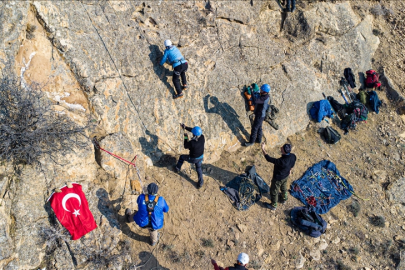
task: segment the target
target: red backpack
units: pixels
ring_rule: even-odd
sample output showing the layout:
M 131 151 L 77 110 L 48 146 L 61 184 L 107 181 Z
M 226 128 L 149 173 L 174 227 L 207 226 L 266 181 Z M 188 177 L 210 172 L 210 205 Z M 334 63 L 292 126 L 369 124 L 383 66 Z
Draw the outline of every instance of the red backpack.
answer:
M 366 88 L 378 88 L 382 85 L 381 84 L 379 81 L 379 76 L 376 72 L 375 70 L 370 70 L 366 71 L 366 78 L 365 82 Z

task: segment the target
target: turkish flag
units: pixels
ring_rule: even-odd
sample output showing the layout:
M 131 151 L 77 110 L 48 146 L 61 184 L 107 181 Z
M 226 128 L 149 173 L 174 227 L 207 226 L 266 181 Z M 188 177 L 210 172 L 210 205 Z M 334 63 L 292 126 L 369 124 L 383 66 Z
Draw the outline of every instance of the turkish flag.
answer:
M 49 199 L 51 206 L 54 211 L 56 216 L 60 222 L 70 233 L 72 237 L 72 240 L 76 240 L 80 238 L 97 227 L 96 223 L 92 214 L 89 208 L 88 203 L 84 194 L 82 190 L 82 186 L 79 184 L 73 183 L 73 187 L 69 189 L 66 185 L 60 189 L 63 192 L 59 193 L 53 193 Z

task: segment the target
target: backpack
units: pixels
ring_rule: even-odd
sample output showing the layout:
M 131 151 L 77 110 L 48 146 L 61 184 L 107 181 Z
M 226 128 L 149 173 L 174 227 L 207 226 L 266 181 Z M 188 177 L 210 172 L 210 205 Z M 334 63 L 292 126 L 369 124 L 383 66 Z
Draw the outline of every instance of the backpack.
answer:
M 316 238 L 320 236 L 326 232 L 327 224 L 325 220 L 311 208 L 305 207 L 296 207 L 291 210 L 291 220 L 293 224 L 306 234 L 312 237 Z
M 372 110 L 378 114 L 379 112 L 379 108 L 382 104 L 382 103 L 379 99 L 378 95 L 375 91 L 371 91 L 370 93 L 369 91 L 368 103 Z
M 368 114 L 368 110 L 366 106 L 360 102 L 358 101 L 353 101 L 350 105 L 349 103 L 349 108 L 353 110 L 353 113 L 357 119 L 356 118 L 356 122 L 365 121 L 367 120 Z
M 156 195 L 154 199 L 155 200 L 150 201 L 148 195 L 145 195 L 145 200 L 148 213 L 150 219 L 152 212 L 154 212 L 154 209 L 158 201 L 159 197 L 159 196 Z
M 370 70 L 366 71 L 366 78 L 365 82 L 366 88 L 379 88 L 381 85 L 381 83 L 379 83 L 379 76 L 376 72 L 375 70 Z
M 355 77 L 351 69 L 352 68 L 345 68 L 344 70 L 344 74 L 345 78 L 349 84 L 351 88 L 355 88 L 356 86 L 355 81 Z
M 340 127 L 341 129 L 346 131 L 345 134 L 350 129 L 354 130 L 356 128 L 357 124 L 356 118 L 354 114 L 352 113 L 347 115 L 345 115 L 340 124 Z
M 327 143 L 330 144 L 334 144 L 338 142 L 341 138 L 341 135 L 336 130 L 329 126 L 327 126 L 327 127 L 323 129 L 321 134 L 324 138 Z
M 366 105 L 368 101 L 368 93 L 366 91 L 362 90 L 361 89 L 357 95 L 358 98 L 362 104 Z

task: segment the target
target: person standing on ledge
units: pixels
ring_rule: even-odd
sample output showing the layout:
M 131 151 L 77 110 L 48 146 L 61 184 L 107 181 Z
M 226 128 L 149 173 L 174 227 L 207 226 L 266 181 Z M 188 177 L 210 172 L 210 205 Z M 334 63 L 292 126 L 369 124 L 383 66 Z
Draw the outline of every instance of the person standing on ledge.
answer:
M 267 109 L 269 108 L 269 104 L 270 98 L 269 93 L 271 89 L 267 83 L 261 86 L 259 95 L 255 94 L 252 95 L 252 99 L 255 106 L 254 112 L 255 118 L 251 130 L 250 141 L 245 143 L 245 146 L 251 146 L 256 142 L 261 143 L 262 138 L 263 134 L 262 128 L 263 122 L 265 118 Z
M 195 164 L 198 177 L 198 183 L 197 188 L 200 189 L 203 185 L 202 160 L 203 162 L 204 152 L 205 138 L 200 127 L 196 126 L 193 128 L 188 127 L 184 124 L 180 124 L 182 128 L 190 132 L 192 132 L 193 136 L 189 141 L 188 138 L 188 134 L 184 132 L 184 148 L 188 149 L 190 150 L 189 155 L 181 155 L 175 168 L 175 172 L 179 173 L 184 162 L 185 161 Z
M 291 144 L 284 144 L 281 149 L 282 156 L 278 159 L 271 157 L 266 153 L 265 148 L 265 143 L 263 143 L 261 147 L 264 156 L 267 161 L 274 164 L 273 177 L 271 181 L 270 192 L 271 203 L 265 203 L 266 207 L 272 210 L 276 210 L 278 201 L 279 191 L 281 191 L 281 198 L 280 203 L 283 204 L 287 201 L 287 182 L 292 169 L 294 166 L 296 161 L 296 157 L 291 151 L 292 147 Z
M 188 62 L 184 58 L 177 47 L 173 45 L 170 40 L 164 40 L 164 44 L 166 48 L 162 59 L 160 63 L 162 67 L 167 60 L 171 66 L 172 64 L 173 70 L 173 83 L 176 90 L 177 94 L 173 95 L 173 99 L 181 98 L 184 96 L 182 90 L 187 90 L 187 82 L 185 73 L 188 68 Z M 181 87 L 179 78 L 180 76 L 183 85 Z

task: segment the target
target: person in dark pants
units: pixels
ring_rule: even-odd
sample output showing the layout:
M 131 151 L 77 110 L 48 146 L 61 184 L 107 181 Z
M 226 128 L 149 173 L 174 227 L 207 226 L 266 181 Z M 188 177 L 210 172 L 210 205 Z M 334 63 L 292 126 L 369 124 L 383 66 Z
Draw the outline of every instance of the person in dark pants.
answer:
M 187 82 L 185 73 L 188 68 L 188 62 L 184 58 L 177 47 L 174 46 L 170 40 L 164 40 L 164 44 L 166 48 L 162 59 L 160 63 L 162 67 L 167 60 L 173 67 L 173 83 L 175 87 L 177 94 L 172 96 L 175 99 L 183 97 L 182 89 L 186 90 L 187 86 Z M 181 79 L 183 86 L 180 85 L 179 76 Z
M 190 163 L 195 164 L 198 177 L 198 188 L 201 188 L 203 185 L 202 162 L 203 161 L 204 149 L 205 139 L 203 134 L 202 136 L 202 131 L 200 127 L 196 126 L 193 128 L 188 127 L 183 124 L 180 124 L 182 128 L 190 132 L 192 132 L 193 136 L 190 141 L 188 138 L 188 134 L 184 132 L 184 147 L 190 150 L 189 155 L 181 155 L 175 168 L 175 172 L 180 172 L 182 166 L 185 160 Z
M 268 84 L 263 84 L 260 89 L 260 95 L 254 94 L 252 96 L 253 103 L 255 104 L 255 108 L 254 112 L 255 118 L 251 130 L 250 141 L 245 143 L 245 146 L 251 146 L 256 142 L 261 143 L 262 137 L 263 136 L 262 125 L 266 115 L 266 112 L 269 106 L 270 96 L 269 97 L 270 87 Z
M 288 200 L 287 193 L 287 181 L 293 167 L 294 167 L 296 160 L 296 156 L 290 152 L 292 148 L 290 144 L 284 144 L 281 149 L 282 156 L 278 159 L 271 157 L 266 153 L 265 148 L 265 142 L 262 145 L 262 151 L 267 161 L 273 163 L 274 165 L 273 177 L 271 181 L 270 194 L 271 204 L 265 203 L 266 207 L 272 210 L 276 210 L 277 205 L 278 201 L 279 191 L 281 192 L 281 198 L 280 203 L 284 203 Z
M 147 188 L 148 195 L 142 194 L 137 198 L 138 211 L 134 212 L 133 213 L 131 209 L 127 208 L 125 212 L 126 219 L 128 223 L 135 221 L 138 226 L 142 228 L 147 228 L 150 233 L 150 242 L 152 246 L 156 245 L 159 239 L 159 235 L 158 230 L 162 228 L 164 223 L 164 213 L 168 213 L 169 208 L 164 198 L 157 195 L 158 191 L 158 186 L 154 183 L 150 183 Z
M 214 270 L 247 270 L 247 265 L 249 262 L 249 256 L 245 253 L 241 253 L 238 255 L 237 262 L 233 267 L 228 267 L 224 268 L 217 265 L 217 262 L 213 259 L 211 259 L 211 262 L 214 267 Z
M 285 11 L 288 12 L 294 12 L 296 8 L 295 3 L 296 5 L 295 1 L 296 2 L 295 0 L 287 0 L 286 3 L 286 7 Z

